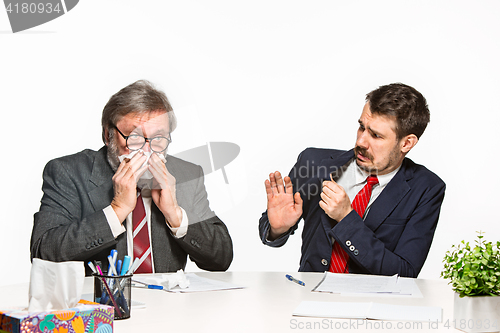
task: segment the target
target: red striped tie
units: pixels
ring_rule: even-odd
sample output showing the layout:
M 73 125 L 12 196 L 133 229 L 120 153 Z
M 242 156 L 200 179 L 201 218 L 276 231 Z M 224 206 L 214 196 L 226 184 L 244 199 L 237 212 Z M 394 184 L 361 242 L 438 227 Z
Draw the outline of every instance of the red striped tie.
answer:
M 136 206 L 132 213 L 133 231 L 133 244 L 134 258 L 139 258 L 139 267 L 135 271 L 135 273 L 152 273 L 152 262 L 150 241 L 145 209 L 142 197 L 139 192 L 137 200 Z
M 363 216 L 371 196 L 373 186 L 378 184 L 378 177 L 371 175 L 367 177 L 367 183 L 356 196 L 352 203 L 353 208 L 363 219 Z M 337 241 L 334 244 L 331 256 L 331 262 L 330 266 L 329 271 L 335 273 L 348 273 L 348 269 L 347 262 L 349 258 L 348 254 L 344 251 Z

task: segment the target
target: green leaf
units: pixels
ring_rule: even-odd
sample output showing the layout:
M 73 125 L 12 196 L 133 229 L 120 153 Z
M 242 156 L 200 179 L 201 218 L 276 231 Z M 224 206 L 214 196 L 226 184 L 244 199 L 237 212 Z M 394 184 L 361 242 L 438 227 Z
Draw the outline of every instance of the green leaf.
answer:
M 451 250 L 447 251 L 443 259 L 443 270 L 440 276 L 451 281 L 449 283 L 460 296 L 500 295 L 500 240 L 495 243 L 484 241 L 483 232 L 480 231 L 475 241 L 475 245 L 471 247 L 470 243 L 463 240 L 458 245 L 452 245 Z

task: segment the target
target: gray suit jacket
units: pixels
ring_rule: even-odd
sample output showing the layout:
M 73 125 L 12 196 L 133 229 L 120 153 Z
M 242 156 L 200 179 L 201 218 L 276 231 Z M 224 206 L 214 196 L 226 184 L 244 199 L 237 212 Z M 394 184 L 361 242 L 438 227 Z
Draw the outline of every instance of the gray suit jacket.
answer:
M 34 215 L 34 223 L 31 240 L 31 257 L 59 262 L 64 261 L 81 261 L 98 260 L 105 264 L 111 249 L 116 249 L 121 259 L 127 252 L 127 239 L 126 232 L 114 239 L 103 210 L 111 203 L 113 196 L 113 187 L 112 178 L 114 173 L 107 160 L 107 148 L 103 147 L 99 151 L 85 150 L 76 154 L 55 159 L 46 164 L 43 175 L 43 195 L 39 212 Z M 232 261 L 233 255 L 232 242 L 225 224 L 210 210 L 201 167 L 168 155 L 166 164 L 169 171 L 176 179 L 176 191 L 178 204 L 186 211 L 189 221 L 187 234 L 179 239 L 174 237 L 167 226 L 163 215 L 153 202 L 151 229 L 155 272 L 172 272 L 185 268 L 188 255 L 201 269 L 217 271 L 226 270 Z M 91 274 L 86 264 L 86 274 Z

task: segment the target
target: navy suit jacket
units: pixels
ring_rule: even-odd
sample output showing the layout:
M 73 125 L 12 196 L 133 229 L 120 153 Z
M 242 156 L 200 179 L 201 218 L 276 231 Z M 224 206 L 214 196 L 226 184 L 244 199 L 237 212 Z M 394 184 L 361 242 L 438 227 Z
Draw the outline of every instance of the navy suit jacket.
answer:
M 351 273 L 390 275 L 396 274 L 407 277 L 417 277 L 424 263 L 431 245 L 445 191 L 445 183 L 436 175 L 424 167 L 415 163 L 406 157 L 400 169 L 372 204 L 364 220 L 353 210 L 339 222 L 332 219 L 319 207 L 320 196 L 323 180 L 330 180 L 330 174 L 335 173 L 355 156 L 353 150 L 348 151 L 327 149 L 308 148 L 299 155 L 297 162 L 289 174 L 295 191 L 299 191 L 303 201 L 303 214 L 297 223 L 286 233 L 274 241 L 267 241 L 266 237 L 270 227 L 266 211 L 262 216 L 259 222 L 260 237 L 264 244 L 275 247 L 282 246 L 296 229 L 300 220 L 304 220 L 300 266 L 299 271 L 322 272 L 328 270 L 333 243 L 332 238 L 336 240 L 349 255 L 348 268 Z

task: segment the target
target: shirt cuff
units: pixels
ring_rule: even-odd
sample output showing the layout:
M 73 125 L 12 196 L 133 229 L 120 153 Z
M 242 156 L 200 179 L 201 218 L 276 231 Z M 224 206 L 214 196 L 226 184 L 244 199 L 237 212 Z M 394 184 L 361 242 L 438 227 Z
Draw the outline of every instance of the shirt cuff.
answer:
M 269 238 L 270 231 L 270 227 L 269 227 L 266 232 L 265 239 L 266 242 L 272 242 Z
M 113 208 L 109 205 L 103 209 L 103 211 L 105 215 L 113 235 L 116 238 L 127 230 L 125 228 L 119 220 Z
M 188 219 L 187 215 L 185 211 L 181 206 L 182 216 L 181 224 L 179 227 L 175 228 L 170 227 L 170 226 L 167 222 L 167 225 L 171 231 L 173 235 L 177 238 L 181 238 L 185 236 L 187 234 L 188 224 Z

